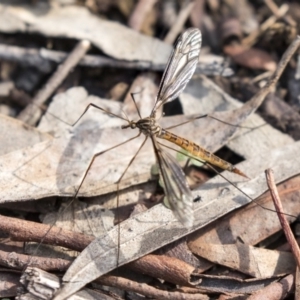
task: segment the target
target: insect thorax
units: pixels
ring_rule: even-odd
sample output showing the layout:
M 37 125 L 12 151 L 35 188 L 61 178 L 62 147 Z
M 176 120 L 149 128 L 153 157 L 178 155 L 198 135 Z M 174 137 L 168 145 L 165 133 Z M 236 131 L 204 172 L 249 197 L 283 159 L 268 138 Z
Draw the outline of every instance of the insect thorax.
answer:
M 150 117 L 146 117 L 146 118 L 141 119 L 136 122 L 136 127 L 140 129 L 141 132 L 145 135 L 159 135 L 161 131 L 161 128 L 157 123 L 155 119 L 155 118 Z

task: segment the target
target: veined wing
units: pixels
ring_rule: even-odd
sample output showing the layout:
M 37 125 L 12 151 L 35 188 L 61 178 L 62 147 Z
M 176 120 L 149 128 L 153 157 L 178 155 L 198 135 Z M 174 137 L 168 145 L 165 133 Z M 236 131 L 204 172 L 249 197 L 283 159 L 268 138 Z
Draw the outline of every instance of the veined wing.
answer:
M 193 197 L 189 188 L 186 181 L 185 175 L 181 168 L 173 157 L 167 152 L 162 149 L 152 136 L 152 140 L 160 169 L 160 173 L 162 176 L 164 184 L 166 198 L 171 209 L 176 217 L 183 225 L 190 228 L 193 224 L 194 219 L 193 214 Z
M 178 97 L 181 92 L 182 92 L 192 76 L 194 72 L 197 65 L 201 47 L 201 33 L 199 29 L 195 28 L 190 28 L 183 33 L 178 39 L 175 46 L 173 51 L 169 59 L 162 78 L 160 84 L 158 93 L 154 107 L 150 116 L 154 116 L 157 109 L 165 103 L 173 100 Z

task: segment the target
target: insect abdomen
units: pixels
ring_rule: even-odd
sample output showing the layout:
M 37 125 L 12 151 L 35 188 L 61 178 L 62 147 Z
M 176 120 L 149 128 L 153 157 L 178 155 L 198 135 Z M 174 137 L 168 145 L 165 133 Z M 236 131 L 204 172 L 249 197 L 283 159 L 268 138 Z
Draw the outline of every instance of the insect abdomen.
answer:
M 158 137 L 166 140 L 179 146 L 190 153 L 191 155 L 200 159 L 213 165 L 240 175 L 244 177 L 248 178 L 245 174 L 228 162 L 222 159 L 210 152 L 195 143 L 188 140 L 180 137 L 163 129 Z

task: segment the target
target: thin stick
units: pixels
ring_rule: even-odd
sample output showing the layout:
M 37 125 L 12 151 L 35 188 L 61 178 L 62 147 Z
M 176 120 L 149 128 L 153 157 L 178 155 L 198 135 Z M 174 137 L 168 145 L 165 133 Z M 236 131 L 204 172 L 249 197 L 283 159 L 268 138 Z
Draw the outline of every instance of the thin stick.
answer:
M 17 62 L 28 65 L 34 66 L 42 72 L 45 73 L 49 73 L 53 69 L 52 62 L 59 63 L 65 60 L 68 56 L 67 52 L 51 50 L 47 49 L 25 48 L 3 44 L 0 43 L 0 59 L 5 60 Z M 84 55 L 82 59 L 79 61 L 78 65 L 82 66 L 93 67 L 109 67 L 131 69 L 145 70 L 150 68 L 157 71 L 163 71 L 165 64 L 155 64 L 154 62 L 146 61 L 132 61 L 118 60 L 111 58 L 106 57 L 99 55 Z
M 252 32 L 252 33 L 242 40 L 242 44 L 247 46 L 250 47 L 255 44 L 259 36 L 274 24 L 279 18 L 284 16 L 287 12 L 289 10 L 289 6 L 287 4 L 283 4 L 278 10 L 276 15 L 273 15 L 266 20 L 260 27 L 260 28 Z
M 180 300 L 184 299 L 189 300 L 195 300 L 208 299 L 208 296 L 199 293 L 195 294 L 191 294 L 179 292 L 172 292 L 160 290 L 147 284 L 138 282 L 128 279 L 111 275 L 107 276 L 100 277 L 97 281 L 105 285 L 117 287 L 126 290 L 138 293 L 147 296 L 151 298 L 160 299 L 169 299 Z
M 158 0 L 139 0 L 132 13 L 130 17 L 128 22 L 128 26 L 137 31 L 141 31 L 140 30 L 147 16 L 157 1 Z
M 58 67 L 55 73 L 51 77 L 45 85 L 36 95 L 32 100 L 32 103 L 29 105 L 19 114 L 18 119 L 19 119 L 31 125 L 34 125 L 40 117 L 42 113 L 42 111 L 39 106 L 45 103 L 46 101 L 54 92 L 71 71 L 78 63 L 86 53 L 90 47 L 90 42 L 86 40 L 81 40 L 77 45 L 64 62 L 60 65 Z
M 272 0 L 264 0 L 264 1 L 266 5 L 271 11 L 273 14 L 279 18 L 281 17 L 279 9 L 275 2 Z M 291 26 L 296 27 L 297 23 L 295 22 L 291 16 L 287 15 L 282 18 Z
M 25 241 L 40 242 L 42 238 L 44 238 L 43 243 L 53 245 L 57 245 L 78 251 L 83 251 L 81 250 L 95 238 L 93 236 L 89 236 L 85 234 L 78 233 L 60 228 L 55 226 L 43 224 L 38 223 L 5 216 L 0 215 L 0 224 L 1 232 L 8 234 L 12 240 L 19 241 Z M 52 230 L 49 233 L 49 228 Z
M 175 40 L 178 35 L 182 30 L 184 25 L 192 10 L 194 6 L 194 1 L 188 1 L 188 3 L 185 2 L 180 11 L 176 20 L 173 25 L 164 39 L 165 42 L 171 44 L 173 44 Z
M 269 188 L 272 199 L 274 203 L 275 208 L 284 233 L 294 255 L 298 268 L 300 267 L 300 251 L 296 240 L 291 230 L 288 222 L 286 219 L 281 202 L 277 189 L 274 178 L 274 176 L 273 172 L 270 168 L 265 171 L 267 183 Z

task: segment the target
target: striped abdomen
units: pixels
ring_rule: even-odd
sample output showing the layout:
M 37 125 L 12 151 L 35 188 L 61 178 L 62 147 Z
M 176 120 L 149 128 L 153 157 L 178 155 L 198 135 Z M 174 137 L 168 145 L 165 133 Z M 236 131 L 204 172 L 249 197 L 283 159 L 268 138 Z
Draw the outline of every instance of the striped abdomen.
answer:
M 212 153 L 201 147 L 193 142 L 190 141 L 186 139 L 180 137 L 163 129 L 162 128 L 161 132 L 157 137 L 164 139 L 179 146 L 187 151 L 193 156 L 198 158 L 213 165 L 240 175 L 244 177 L 248 178 L 245 174 L 228 162 L 224 160 L 223 160 Z

